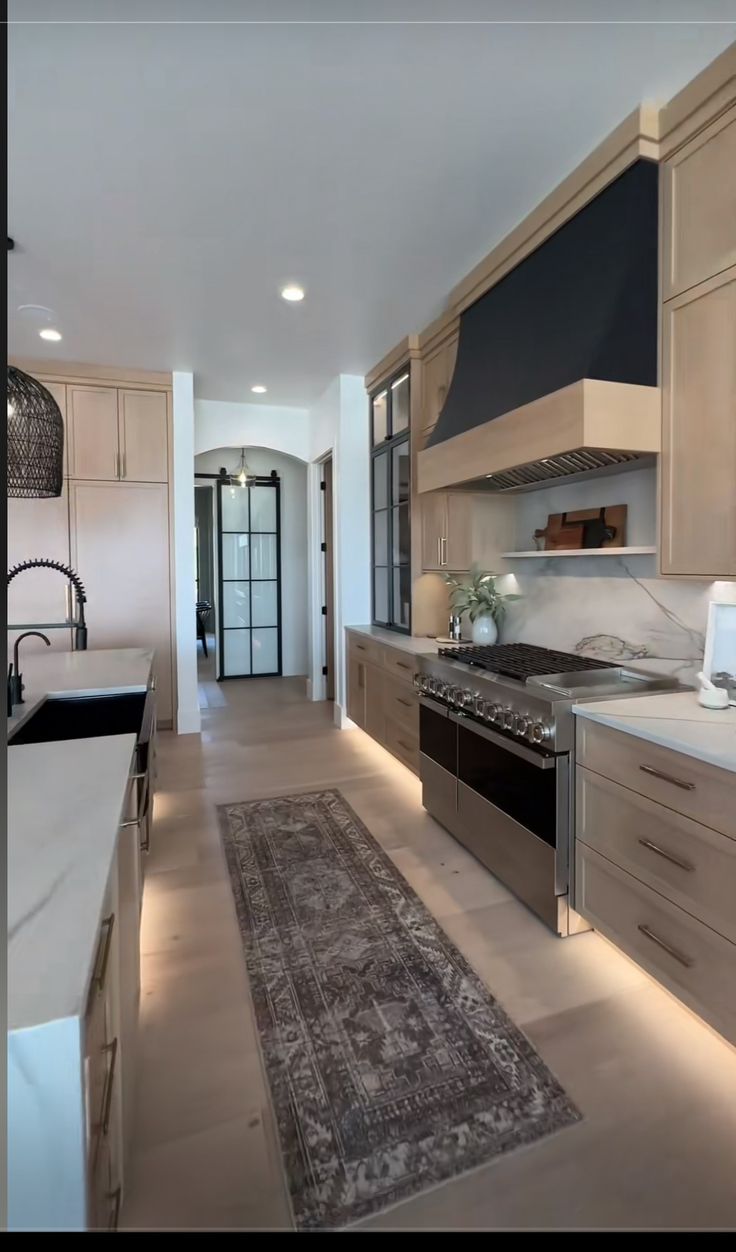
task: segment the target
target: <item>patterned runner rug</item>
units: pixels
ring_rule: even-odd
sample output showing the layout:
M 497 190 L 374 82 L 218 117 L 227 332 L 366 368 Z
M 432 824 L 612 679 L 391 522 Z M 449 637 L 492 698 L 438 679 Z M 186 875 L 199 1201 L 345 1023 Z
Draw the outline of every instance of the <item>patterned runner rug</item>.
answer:
M 339 1228 L 578 1121 L 581 1116 L 527 1039 L 504 1012 L 337 790 L 327 790 L 281 798 L 219 806 L 219 814 L 296 1225 L 307 1230 Z

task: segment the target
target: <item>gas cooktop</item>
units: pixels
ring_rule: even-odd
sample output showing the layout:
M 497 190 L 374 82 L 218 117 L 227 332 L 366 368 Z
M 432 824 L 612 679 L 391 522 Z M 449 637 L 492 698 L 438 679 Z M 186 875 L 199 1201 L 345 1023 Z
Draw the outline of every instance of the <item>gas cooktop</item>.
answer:
M 441 648 L 437 651 L 439 656 L 460 661 L 470 666 L 524 682 L 533 677 L 550 675 L 576 673 L 592 670 L 617 668 L 611 663 L 576 654 L 570 654 L 534 645 L 516 643 L 512 644 L 464 647 L 457 648 L 451 647 Z

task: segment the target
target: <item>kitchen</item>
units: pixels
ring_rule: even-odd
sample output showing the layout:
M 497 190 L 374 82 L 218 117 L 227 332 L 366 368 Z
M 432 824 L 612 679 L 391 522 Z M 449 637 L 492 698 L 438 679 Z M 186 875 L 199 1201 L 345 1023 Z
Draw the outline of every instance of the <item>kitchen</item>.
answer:
M 729 700 L 731 618 L 736 610 L 736 379 L 734 375 L 736 44 L 662 107 L 640 106 L 450 292 L 444 312 L 421 333 L 411 332 L 365 376 L 371 498 L 361 501 L 371 536 L 371 611 L 362 619 L 338 603 L 336 657 L 345 656 L 344 708 L 303 700 L 285 678 L 277 695 L 228 693 L 226 708 L 203 712 L 203 734 L 172 734 L 187 670 L 176 538 L 177 517 L 177 376 L 47 363 L 33 375 L 56 390 L 66 428 L 61 563 L 73 553 L 84 590 L 60 609 L 67 646 L 16 653 L 9 734 L 11 910 L 11 1196 L 15 1228 L 337 1228 L 362 1220 L 367 1228 L 726 1228 L 735 1220 L 727 1163 L 736 1128 L 729 1092 L 734 1075 L 736 707 Z M 541 1120 L 520 1097 L 503 1147 L 480 1134 L 481 1110 L 495 1104 L 482 1063 L 452 1064 L 477 1127 L 472 1143 L 450 1153 L 435 1129 L 451 1108 L 409 1068 L 395 1070 L 434 1111 L 432 1149 L 414 1180 L 372 1181 L 349 1202 L 305 1182 L 303 1147 L 323 1109 L 285 1105 L 268 977 L 243 927 L 249 900 L 235 867 L 250 803 L 279 831 L 296 874 L 298 855 L 288 833 L 305 820 L 329 832 L 344 864 L 349 841 L 414 917 L 430 983 L 439 950 L 461 972 L 482 1016 L 491 1002 L 499 1045 L 531 1065 Z M 367 940 L 340 905 L 346 882 L 316 883 L 304 869 L 302 907 L 335 908 L 351 942 L 325 948 L 344 997 Z M 94 537 L 111 506 L 122 520 L 150 508 L 133 541 L 150 565 L 138 578 L 134 556 L 118 590 Z M 450 613 L 448 574 L 463 606 L 473 569 L 495 573 L 491 613 Z M 17 631 L 42 618 L 36 570 L 10 579 Z M 389 1087 L 384 1122 L 416 1151 L 418 1126 Z M 441 1070 L 447 1050 L 428 1048 L 409 1014 L 402 1048 Z M 131 618 L 102 651 L 111 594 Z M 331 1092 L 345 1155 L 355 1109 Z M 288 807 L 319 788 L 328 796 L 317 818 Z M 345 1029 L 382 1030 L 363 1001 Z M 28 533 L 16 527 L 11 565 L 29 559 Z M 364 1052 L 357 1070 L 387 1084 L 387 1072 Z M 43 774 L 56 800 L 52 823 L 35 780 Z M 99 441 L 100 395 L 109 408 L 109 441 Z M 157 587 L 156 628 L 142 598 L 149 584 Z M 58 979 L 38 978 L 69 943 Z M 437 991 L 421 1007 L 437 1027 Z M 376 1160 L 387 1145 L 371 1121 Z M 310 1143 L 315 1178 L 325 1163 Z

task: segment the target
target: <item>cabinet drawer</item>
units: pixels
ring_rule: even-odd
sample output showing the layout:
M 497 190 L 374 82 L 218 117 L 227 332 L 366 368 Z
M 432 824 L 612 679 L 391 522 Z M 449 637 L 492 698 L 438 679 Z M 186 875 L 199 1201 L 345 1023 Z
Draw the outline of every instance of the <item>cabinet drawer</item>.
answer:
M 578 763 L 642 795 L 731 837 L 736 839 L 736 778 L 730 772 L 631 735 L 578 718 L 576 731 L 577 737 Z
M 391 718 L 387 717 L 385 725 L 386 729 L 385 747 L 415 773 L 419 774 L 419 742 L 418 735 L 403 727 Z
M 418 695 L 409 687 L 402 684 L 392 683 L 388 680 L 384 692 L 385 717 L 394 721 L 409 732 L 413 737 L 418 738 L 419 730 L 419 710 Z
M 729 1039 L 736 1039 L 736 946 L 582 844 L 577 845 L 577 908 L 587 920 Z
M 412 655 L 390 646 L 384 646 L 383 651 L 383 662 L 387 670 L 403 682 L 410 684 L 417 669 L 416 663 Z
M 576 837 L 732 941 L 736 944 L 736 842 L 712 830 L 598 775 L 578 765 L 576 783 Z
M 383 647 L 381 643 L 367 636 L 348 633 L 348 649 L 349 657 L 377 665 L 383 665 Z

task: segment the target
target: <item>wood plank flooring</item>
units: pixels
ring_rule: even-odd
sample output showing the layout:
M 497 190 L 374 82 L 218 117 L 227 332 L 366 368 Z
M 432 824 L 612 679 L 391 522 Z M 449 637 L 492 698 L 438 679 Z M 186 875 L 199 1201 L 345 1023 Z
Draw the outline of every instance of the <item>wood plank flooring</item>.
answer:
M 363 1222 L 362 1229 L 728 1229 L 736 1226 L 736 1053 L 595 933 L 559 941 L 424 812 L 416 778 L 360 731 L 340 732 L 332 724 L 332 705 L 308 703 L 303 679 L 264 679 L 215 685 L 206 666 L 201 676 L 202 736 L 162 735 L 152 848 L 147 864 L 142 927 L 142 982 L 137 1123 L 121 1225 L 125 1229 L 291 1230 L 288 1202 L 256 1034 L 230 886 L 217 828 L 215 805 L 336 785 L 566 1087 L 586 1119 L 580 1125 Z

